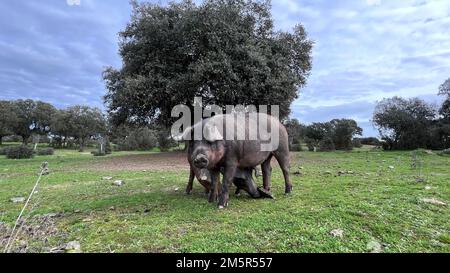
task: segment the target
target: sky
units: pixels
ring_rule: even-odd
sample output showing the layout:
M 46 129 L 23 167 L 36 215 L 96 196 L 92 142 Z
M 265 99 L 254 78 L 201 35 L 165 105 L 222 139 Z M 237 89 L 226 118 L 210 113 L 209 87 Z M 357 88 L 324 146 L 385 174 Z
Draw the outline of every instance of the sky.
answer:
M 364 130 L 364 136 L 378 136 L 370 120 L 377 100 L 394 96 L 418 97 L 437 105 L 444 99 L 437 96 L 438 88 L 450 75 L 450 0 L 441 0 L 277 0 L 272 2 L 272 12 L 276 29 L 290 31 L 298 22 L 304 25 L 310 38 L 315 41 L 313 53 L 313 68 L 306 87 L 300 90 L 300 97 L 292 104 L 292 116 L 305 123 L 326 121 L 336 118 L 351 118 L 356 120 Z M 122 65 L 118 52 L 118 32 L 123 30 L 130 17 L 131 10 L 128 0 L 16 0 L 0 2 L 0 99 L 20 99 L 29 98 L 50 102 L 60 108 L 78 104 L 86 104 L 104 109 L 102 98 L 106 91 L 101 75 L 105 67 L 112 66 L 118 68 Z M 155 1 L 163 5 L 167 1 Z

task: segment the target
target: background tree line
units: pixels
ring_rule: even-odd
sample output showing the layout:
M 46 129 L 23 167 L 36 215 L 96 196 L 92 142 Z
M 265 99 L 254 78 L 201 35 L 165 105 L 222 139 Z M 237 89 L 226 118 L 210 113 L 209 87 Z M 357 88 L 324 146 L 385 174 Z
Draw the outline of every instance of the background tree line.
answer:
M 40 101 L 28 100 L 14 100 L 10 101 L 0 100 L 0 145 L 5 137 L 13 141 L 20 141 L 25 145 L 31 143 L 44 142 L 55 148 L 78 148 L 82 152 L 87 144 L 96 144 L 99 139 L 105 140 L 105 145 L 109 145 L 110 140 L 114 141 L 116 149 L 121 150 L 145 150 L 160 146 L 161 150 L 166 150 L 175 145 L 173 142 L 167 139 L 168 135 L 168 131 L 160 127 L 140 127 L 123 125 L 121 126 L 115 126 L 111 125 L 108 118 L 104 115 L 100 109 L 87 106 L 79 105 L 72 106 L 65 109 L 57 109 L 52 104 Z
M 362 135 L 363 130 L 357 124 L 357 122 L 351 119 L 334 119 L 328 122 L 322 122 L 324 123 L 317 122 L 307 125 L 302 124 L 296 119 L 290 119 L 285 122 L 285 125 L 288 131 L 291 150 L 302 150 L 302 144 L 306 144 L 310 151 L 322 151 L 345 150 L 351 150 L 355 147 L 360 147 L 360 144 L 355 143 L 355 136 Z

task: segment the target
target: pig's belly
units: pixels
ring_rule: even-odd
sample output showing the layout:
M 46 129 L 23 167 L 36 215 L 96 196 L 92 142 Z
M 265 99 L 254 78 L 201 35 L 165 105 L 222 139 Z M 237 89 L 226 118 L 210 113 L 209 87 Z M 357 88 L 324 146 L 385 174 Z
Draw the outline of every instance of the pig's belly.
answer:
M 254 153 L 244 155 L 239 161 L 238 166 L 238 167 L 243 168 L 253 168 L 260 165 L 267 160 L 267 159 L 271 153 L 272 152 L 258 152 Z

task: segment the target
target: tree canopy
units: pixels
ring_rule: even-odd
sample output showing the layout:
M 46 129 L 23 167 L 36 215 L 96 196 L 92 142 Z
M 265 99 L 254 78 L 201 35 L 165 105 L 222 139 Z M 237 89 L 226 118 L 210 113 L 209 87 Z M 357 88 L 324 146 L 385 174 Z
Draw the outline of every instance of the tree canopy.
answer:
M 64 111 L 67 111 L 68 123 L 68 130 L 71 136 L 78 140 L 80 145 L 80 151 L 83 151 L 86 140 L 97 135 L 105 134 L 107 129 L 107 122 L 103 114 L 99 109 L 86 106 L 77 105 L 68 108 Z
M 379 102 L 375 109 L 373 117 L 373 121 L 385 141 L 389 143 L 390 149 L 408 149 L 423 148 L 427 147 L 428 141 L 428 129 L 436 116 L 436 108 L 417 98 L 406 99 L 398 97 L 392 97 L 394 98 L 385 99 Z
M 4 100 L 0 101 L 0 144 L 1 146 L 3 137 L 14 134 L 13 133 L 13 126 L 17 121 L 17 117 L 14 111 L 12 102 L 10 101 L 2 101 Z
M 289 116 L 291 102 L 298 97 L 298 90 L 305 85 L 311 68 L 311 54 L 313 42 L 309 40 L 303 25 L 297 25 L 292 32 L 275 31 L 270 10 L 270 1 L 234 0 L 207 0 L 199 5 L 187 0 L 180 3 L 172 3 L 166 6 L 132 1 L 133 11 L 131 19 L 124 31 L 120 32 L 120 53 L 123 63 L 120 69 L 109 67 L 103 72 L 108 92 L 105 99 L 112 121 L 117 124 L 126 122 L 137 123 L 155 123 L 167 125 L 171 122 L 170 114 L 173 107 L 179 104 L 192 105 L 194 97 L 203 97 L 204 104 L 229 105 L 279 105 L 281 118 Z
M 331 133 L 331 138 L 335 146 L 335 149 L 340 150 L 351 150 L 353 147 L 352 139 L 357 135 L 362 135 L 363 129 L 358 126 L 357 122 L 351 119 L 334 119 L 330 121 Z
M 14 113 L 16 118 L 14 122 L 11 127 L 14 134 L 22 137 L 24 143 L 27 144 L 31 135 L 33 134 L 44 135 L 50 132 L 50 126 L 52 117 L 56 112 L 56 108 L 52 105 L 48 103 L 40 101 L 34 101 L 29 99 L 27 100 L 17 100 L 12 102 L 12 110 Z
M 322 123 L 317 122 L 307 126 L 305 134 L 307 143 L 310 147 L 310 149 L 319 148 L 319 150 L 349 150 L 353 149 L 353 144 L 352 139 L 357 135 L 361 135 L 363 130 L 358 126 L 357 122 L 351 119 L 334 119 L 330 121 Z

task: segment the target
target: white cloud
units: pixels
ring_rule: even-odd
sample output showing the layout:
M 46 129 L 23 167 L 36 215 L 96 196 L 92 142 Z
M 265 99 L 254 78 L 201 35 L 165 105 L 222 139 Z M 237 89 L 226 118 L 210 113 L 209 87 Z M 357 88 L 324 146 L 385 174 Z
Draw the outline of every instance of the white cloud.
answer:
M 80 6 L 81 4 L 81 0 L 66 0 L 66 3 L 70 6 Z
M 381 0 L 366 0 L 366 3 L 370 6 L 379 5 L 381 4 Z

